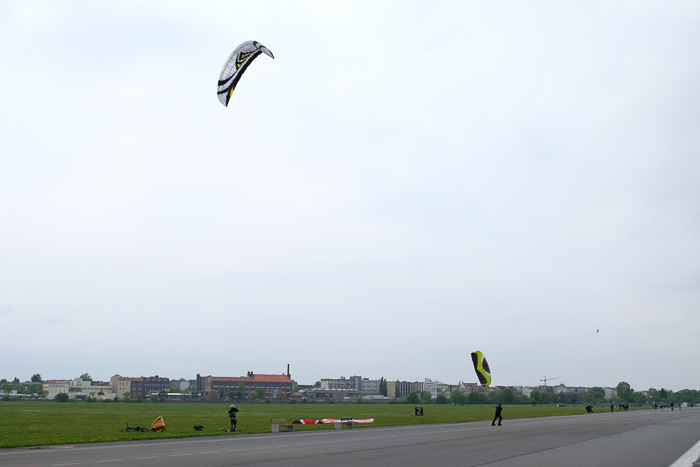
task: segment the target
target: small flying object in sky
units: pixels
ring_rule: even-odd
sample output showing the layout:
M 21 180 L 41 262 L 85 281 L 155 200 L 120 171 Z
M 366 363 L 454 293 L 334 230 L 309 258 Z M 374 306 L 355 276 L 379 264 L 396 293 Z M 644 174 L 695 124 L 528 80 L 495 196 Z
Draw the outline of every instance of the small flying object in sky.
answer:
M 272 52 L 257 41 L 246 41 L 237 47 L 231 54 L 225 63 L 220 75 L 218 83 L 217 92 L 218 98 L 223 105 L 228 106 L 232 94 L 239 80 L 247 68 L 259 55 L 263 53 L 274 59 Z
M 598 328 L 596 334 L 599 333 L 599 329 Z

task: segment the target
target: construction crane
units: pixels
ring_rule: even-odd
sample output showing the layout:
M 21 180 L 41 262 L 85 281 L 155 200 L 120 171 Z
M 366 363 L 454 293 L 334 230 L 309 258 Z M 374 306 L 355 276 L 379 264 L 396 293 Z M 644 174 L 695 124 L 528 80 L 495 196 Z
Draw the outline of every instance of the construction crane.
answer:
M 540 379 L 540 381 L 544 381 L 544 385 L 547 386 L 547 382 L 549 379 L 549 381 L 553 380 L 557 380 L 559 379 L 558 377 L 552 378 L 547 378 L 545 375 L 544 379 Z

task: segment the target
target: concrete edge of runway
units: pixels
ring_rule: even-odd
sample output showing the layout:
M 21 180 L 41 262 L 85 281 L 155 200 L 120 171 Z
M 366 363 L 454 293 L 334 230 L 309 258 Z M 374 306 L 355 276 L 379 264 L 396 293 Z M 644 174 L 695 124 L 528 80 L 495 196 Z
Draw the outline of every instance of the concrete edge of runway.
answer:
M 691 467 L 696 465 L 696 463 L 700 457 L 700 440 L 695 444 L 669 467 Z

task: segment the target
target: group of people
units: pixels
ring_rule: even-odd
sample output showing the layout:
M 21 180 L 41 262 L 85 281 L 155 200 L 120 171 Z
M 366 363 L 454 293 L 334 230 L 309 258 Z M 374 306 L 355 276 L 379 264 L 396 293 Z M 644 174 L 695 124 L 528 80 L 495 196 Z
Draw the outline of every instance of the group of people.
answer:
M 675 407 L 675 404 L 672 402 L 670 403 L 671 411 L 673 411 Z M 653 406 L 655 411 L 659 407 L 658 404 L 654 403 Z M 666 406 L 667 407 L 668 406 L 662 404 L 661 407 L 660 405 L 662 412 Z M 681 406 L 679 403 L 678 407 L 679 411 L 681 410 Z
M 629 407 L 629 405 L 627 404 L 621 404 L 621 402 L 618 406 L 619 410 L 623 410 L 626 412 L 628 411 Z M 615 411 L 614 410 L 614 405 L 612 402 L 610 406 L 611 408 L 611 412 Z

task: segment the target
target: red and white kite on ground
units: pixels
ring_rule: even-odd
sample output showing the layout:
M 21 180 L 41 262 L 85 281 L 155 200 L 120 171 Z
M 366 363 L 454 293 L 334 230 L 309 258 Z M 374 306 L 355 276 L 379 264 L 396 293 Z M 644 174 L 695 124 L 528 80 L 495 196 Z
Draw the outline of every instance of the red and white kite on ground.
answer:
M 322 422 L 325 423 L 345 423 L 349 422 L 358 423 L 373 423 L 375 419 L 371 418 L 369 419 L 323 419 Z

